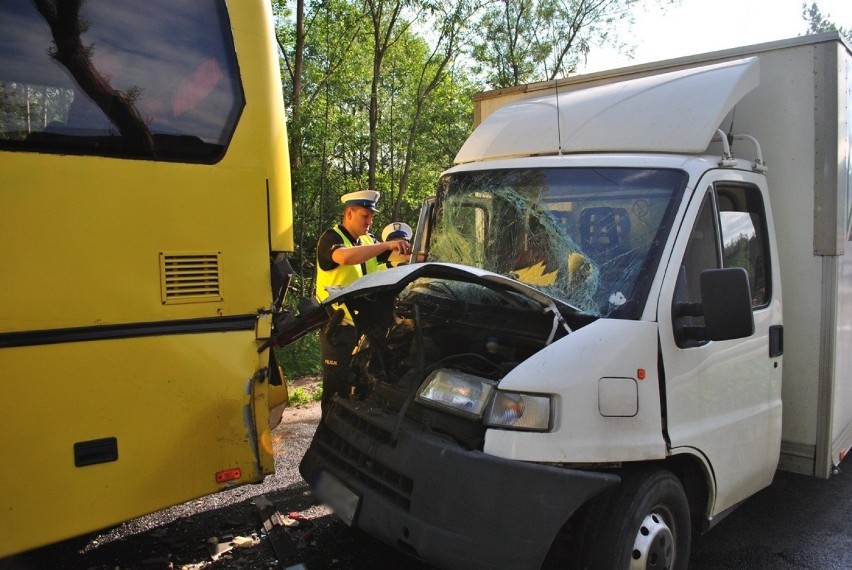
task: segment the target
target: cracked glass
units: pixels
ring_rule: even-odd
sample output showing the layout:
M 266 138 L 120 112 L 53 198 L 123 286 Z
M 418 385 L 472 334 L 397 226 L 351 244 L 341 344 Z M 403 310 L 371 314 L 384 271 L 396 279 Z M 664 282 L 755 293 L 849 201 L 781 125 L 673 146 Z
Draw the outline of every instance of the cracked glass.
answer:
M 429 260 L 470 265 L 515 278 L 594 316 L 635 319 L 639 317 L 687 180 L 685 172 L 670 169 L 614 168 L 529 168 L 455 172 L 444 176 L 439 192 L 435 227 L 430 237 Z

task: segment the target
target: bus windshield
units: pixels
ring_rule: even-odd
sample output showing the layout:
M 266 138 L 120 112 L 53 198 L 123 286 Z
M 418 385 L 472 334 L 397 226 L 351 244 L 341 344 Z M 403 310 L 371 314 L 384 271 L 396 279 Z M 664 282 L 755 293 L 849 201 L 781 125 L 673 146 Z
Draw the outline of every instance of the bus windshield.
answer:
M 4 0 L 0 25 L 0 125 L 0 149 L 143 158 L 174 161 L 211 163 L 221 158 L 244 104 L 228 17 L 223 2 L 188 0 L 176 5 L 170 0 L 90 2 L 54 2 L 46 0 Z
M 436 224 L 430 238 L 430 260 L 467 264 L 506 275 L 531 285 L 592 315 L 634 319 L 639 317 L 687 178 L 684 172 L 675 170 L 615 168 L 530 168 L 451 173 L 443 178 L 439 192 Z

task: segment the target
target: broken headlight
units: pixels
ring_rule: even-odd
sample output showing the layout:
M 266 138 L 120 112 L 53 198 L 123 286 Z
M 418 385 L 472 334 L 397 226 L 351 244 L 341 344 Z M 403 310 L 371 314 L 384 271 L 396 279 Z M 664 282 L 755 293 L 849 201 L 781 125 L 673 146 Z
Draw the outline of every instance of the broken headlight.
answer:
M 549 429 L 551 424 L 551 400 L 549 396 L 525 394 L 497 390 L 494 382 L 483 378 L 449 369 L 440 369 L 432 372 L 422 385 L 416 398 L 418 402 L 453 414 L 478 420 L 484 420 L 484 424 L 490 427 L 506 429 L 545 431 Z
M 431 373 L 421 387 L 416 399 L 423 404 L 455 414 L 477 419 L 481 419 L 491 393 L 494 388 L 493 383 L 483 378 L 448 369 L 438 369 Z

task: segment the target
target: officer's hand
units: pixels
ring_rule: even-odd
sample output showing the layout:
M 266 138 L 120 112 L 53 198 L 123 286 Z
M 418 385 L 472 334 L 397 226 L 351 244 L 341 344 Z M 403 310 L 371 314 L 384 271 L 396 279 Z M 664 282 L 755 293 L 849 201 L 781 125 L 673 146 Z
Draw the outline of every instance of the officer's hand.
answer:
M 389 243 L 389 249 L 397 251 L 400 255 L 409 255 L 411 251 L 411 245 L 408 241 L 404 240 L 393 240 L 385 243 Z

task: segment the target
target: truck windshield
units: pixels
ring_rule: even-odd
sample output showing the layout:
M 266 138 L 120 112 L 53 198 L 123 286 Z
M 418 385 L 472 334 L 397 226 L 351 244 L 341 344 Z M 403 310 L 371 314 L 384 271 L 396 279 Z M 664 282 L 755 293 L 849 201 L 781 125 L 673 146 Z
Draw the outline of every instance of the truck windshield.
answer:
M 595 316 L 634 319 L 639 317 L 687 179 L 686 173 L 677 170 L 617 168 L 531 168 L 451 173 L 443 177 L 439 191 L 435 225 L 430 237 L 430 260 L 470 265 L 513 277 Z

